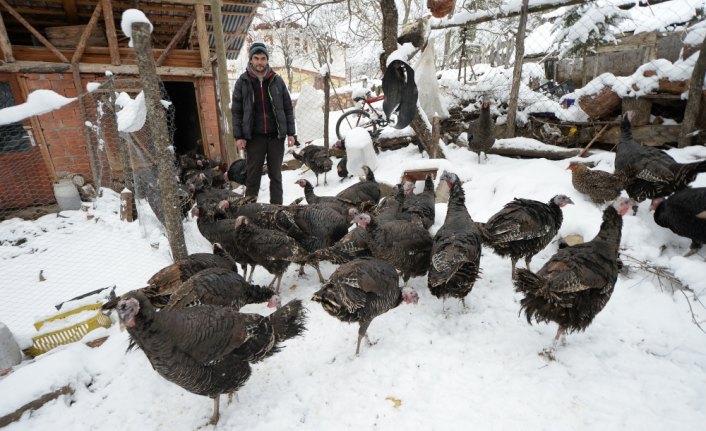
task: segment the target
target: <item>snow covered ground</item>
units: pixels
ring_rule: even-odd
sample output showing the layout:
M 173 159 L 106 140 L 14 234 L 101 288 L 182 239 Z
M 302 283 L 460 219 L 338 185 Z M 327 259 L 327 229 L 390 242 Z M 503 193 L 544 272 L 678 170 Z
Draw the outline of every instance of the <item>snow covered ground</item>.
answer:
M 458 302 L 449 300 L 445 316 L 441 302 L 429 293 L 424 276 L 410 281 L 421 297 L 417 306 L 403 305 L 375 319 L 368 332 L 375 346 L 362 345 L 360 357 L 354 356 L 357 325 L 342 324 L 309 299 L 319 286 L 313 269 L 300 279 L 292 268 L 284 275 L 283 302 L 300 297 L 309 309 L 308 330 L 302 338 L 290 340 L 282 351 L 254 367 L 254 373 L 230 406 L 222 398 L 219 428 L 255 430 L 405 429 L 424 430 L 510 429 L 695 430 L 706 424 L 706 342 L 706 335 L 692 321 L 691 309 L 700 323 L 706 318 L 706 265 L 703 254 L 682 258 L 690 242 L 656 225 L 645 201 L 636 216 L 624 217 L 622 257 L 629 270 L 619 278 L 612 298 L 585 333 L 571 334 L 551 362 L 536 354 L 551 343 L 557 327 L 553 324 L 529 325 L 519 311 L 519 295 L 514 292 L 510 277 L 510 262 L 485 249 L 481 260 L 482 276 L 467 299 L 469 310 L 464 311 Z M 52 305 L 97 288 L 116 284 L 118 293 L 141 287 L 152 274 L 170 262 L 168 245 L 142 230 L 138 224 L 118 221 L 119 198 L 107 190 L 88 220 L 84 211 L 70 211 L 48 215 L 36 221 L 10 220 L 0 223 L 0 267 L 2 271 L 0 318 L 24 344 L 33 333 L 32 321 L 54 311 Z M 0 418 L 43 394 L 70 384 L 73 390 L 8 426 L 6 430 L 61 429 L 189 430 L 208 427 L 213 402 L 166 381 L 153 370 L 141 350 L 125 353 L 129 338 L 115 326 L 90 333 L 87 339 L 110 335 L 101 347 L 93 349 L 78 342 L 22 363 L 0 381 Z M 377 179 L 393 185 L 405 169 L 433 166 L 454 171 L 464 180 L 468 208 L 475 221 L 484 221 L 515 196 L 546 201 L 558 193 L 570 195 L 576 204 L 565 207 L 561 235 L 579 233 L 589 240 L 598 230 L 602 210 L 572 188 L 567 161 L 521 160 L 492 155 L 480 166 L 474 153 L 450 144 L 444 148 L 447 160 L 424 160 L 414 146 L 378 155 Z M 674 290 L 670 284 L 639 268 L 638 260 L 671 270 L 690 291 Z M 285 171 L 285 203 L 304 194 L 294 181 L 302 176 L 313 182 L 313 172 Z M 209 251 L 209 245 L 199 234 L 192 219 L 185 224 L 189 252 Z M 705 147 L 669 151 L 679 162 L 706 158 Z M 316 188 L 318 195 L 332 195 L 352 183 L 340 183 L 334 174 L 329 176 L 329 185 Z M 613 154 L 599 152 L 589 157 L 601 168 L 612 172 Z M 536 270 L 558 249 L 555 241 L 533 259 L 532 268 Z M 443 224 L 447 204 L 438 203 L 432 234 Z M 272 276 L 258 268 L 254 282 L 268 284 Z M 259 201 L 268 202 L 268 180 L 264 176 Z M 272 311 L 262 306 L 249 306 L 246 311 L 266 314 Z M 326 277 L 336 268 L 326 263 L 321 267 Z M 706 175 L 701 175 L 694 185 L 706 186 Z M 40 269 L 47 281 L 38 281 Z

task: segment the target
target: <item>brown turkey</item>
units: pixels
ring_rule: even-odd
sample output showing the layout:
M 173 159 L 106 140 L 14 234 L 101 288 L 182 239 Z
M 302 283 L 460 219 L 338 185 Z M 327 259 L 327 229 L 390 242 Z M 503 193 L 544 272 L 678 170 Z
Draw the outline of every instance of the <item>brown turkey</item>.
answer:
M 236 392 L 251 375 L 250 363 L 256 363 L 276 353 L 282 348 L 281 343 L 291 338 L 301 335 L 305 329 L 305 310 L 300 300 L 293 300 L 268 316 L 240 313 L 235 308 L 206 305 L 200 305 L 178 310 L 156 310 L 145 295 L 138 291 L 132 291 L 121 296 L 116 308 L 120 322 L 126 327 L 131 338 L 146 355 L 155 371 L 167 380 L 193 393 L 214 398 L 214 409 L 210 424 L 216 424 L 219 418 L 219 399 L 221 394 Z
M 376 180 L 373 172 L 368 166 L 364 165 L 362 168 L 366 175 L 366 179 L 350 186 L 337 194 L 336 197 L 349 204 L 363 210 L 362 204 L 376 205 L 381 196 L 381 193 L 379 185 Z
M 358 225 L 366 230 L 366 241 L 373 256 L 391 263 L 396 269 L 400 271 L 406 287 L 410 277 L 425 275 L 429 269 L 432 244 L 432 238 L 428 231 L 419 224 L 407 221 L 391 222 L 384 224 L 379 224 L 375 218 L 366 213 L 357 215 L 355 220 Z
M 445 172 L 440 177 L 441 181 L 446 181 L 450 188 L 450 194 L 447 213 L 444 223 L 434 236 L 431 254 L 431 263 L 428 276 L 428 286 L 432 294 L 438 298 L 454 297 L 460 299 L 465 309 L 464 298 L 469 294 L 479 274 L 482 238 L 465 205 L 465 194 L 461 182 L 455 173 Z
M 339 266 L 322 288 L 313 295 L 312 300 L 321 303 L 324 310 L 334 317 L 344 322 L 359 322 L 358 337 L 356 347 L 356 355 L 358 355 L 362 338 L 367 336 L 367 329 L 374 318 L 396 307 L 403 301 L 407 303 L 417 303 L 419 297 L 412 287 L 399 288 L 399 277 L 394 267 L 385 261 L 371 257 L 362 257 Z
M 621 236 L 622 216 L 628 211 L 630 204 L 626 198 L 619 198 L 616 202 L 605 209 L 603 213 L 603 220 L 598 233 L 591 241 L 560 249 L 536 274 L 524 269 L 518 269 L 516 278 L 514 282 L 516 291 L 524 295 L 520 303 L 528 322 L 556 322 L 559 326 L 552 348 L 545 351 L 549 358 L 553 358 L 553 350 L 559 340 L 565 333 L 585 330 L 591 323 L 594 318 L 605 306 L 611 295 L 618 276 L 618 261 Z
M 666 198 L 657 198 L 652 201 L 651 208 L 654 212 L 654 221 L 660 226 L 669 229 L 677 235 L 689 238 L 692 242 L 688 252 L 684 255 L 687 257 L 697 252 L 706 241 L 706 187 L 699 188 L 688 188 L 677 192 Z
M 490 115 L 490 103 L 488 100 L 484 99 L 481 106 L 481 109 L 479 118 L 470 123 L 467 134 L 468 136 L 468 148 L 478 154 L 478 162 L 481 163 L 481 152 L 483 152 L 486 160 L 488 159 L 487 152 L 493 145 L 495 141 L 495 126 Z
M 599 204 L 616 199 L 620 194 L 623 189 L 623 183 L 620 177 L 605 171 L 597 170 L 592 170 L 582 162 L 571 162 L 567 168 L 571 171 L 573 187 L 581 193 L 588 195 L 593 202 Z
M 699 173 L 706 172 L 706 161 L 702 161 L 683 164 L 677 162 L 665 152 L 659 149 L 638 144 L 632 137 L 630 118 L 633 112 L 628 112 L 623 115 L 620 140 L 616 150 L 615 165 L 615 174 L 623 178 L 625 182 L 625 189 L 630 197 L 639 202 L 646 200 L 669 195 L 674 192 L 684 189 L 693 181 Z
M 205 304 L 209 305 L 226 306 L 239 310 L 246 305 L 267 302 L 270 308 L 279 306 L 279 299 L 272 289 L 248 283 L 244 278 L 235 272 L 222 268 L 208 268 L 197 273 L 182 284 L 170 295 L 169 300 L 164 308 L 170 310 Z
M 213 253 L 194 253 L 163 268 L 153 275 L 147 282 L 148 286 L 143 289 L 143 293 L 149 298 L 155 307 L 160 308 L 164 307 L 167 303 L 171 295 L 185 282 L 190 278 L 203 270 L 210 268 L 221 268 L 237 274 L 237 262 L 223 248 L 221 244 L 215 243 L 213 246 Z
M 546 247 L 559 230 L 563 221 L 562 207 L 573 202 L 570 198 L 564 195 L 556 195 L 546 204 L 535 200 L 516 198 L 507 204 L 498 212 L 489 218 L 486 223 L 477 223 L 483 238 L 483 243 L 493 248 L 495 252 L 501 256 L 510 256 L 512 264 L 512 275 L 514 279 L 517 260 L 524 257 L 528 269 L 533 256 Z
M 238 216 L 233 224 L 235 229 L 234 239 L 251 259 L 275 276 L 269 286 L 271 287 L 276 284 L 275 291 L 279 296 L 282 276 L 292 262 L 305 263 L 307 255 L 306 251 L 298 242 L 281 231 L 262 228 L 258 226 L 245 216 Z
M 433 225 L 435 218 L 435 198 L 434 183 L 430 174 L 425 177 L 425 187 L 421 194 L 413 194 L 414 183 L 410 182 L 406 182 L 405 191 L 408 191 L 405 196 L 398 218 L 411 221 L 416 217 L 420 220 L 424 228 L 428 229 Z
M 327 185 L 326 173 L 332 169 L 332 162 L 326 149 L 322 146 L 314 145 L 308 145 L 302 149 L 299 153 L 293 152 L 294 158 L 304 163 L 316 176 L 316 185 L 319 186 L 318 175 L 324 173 L 324 185 Z

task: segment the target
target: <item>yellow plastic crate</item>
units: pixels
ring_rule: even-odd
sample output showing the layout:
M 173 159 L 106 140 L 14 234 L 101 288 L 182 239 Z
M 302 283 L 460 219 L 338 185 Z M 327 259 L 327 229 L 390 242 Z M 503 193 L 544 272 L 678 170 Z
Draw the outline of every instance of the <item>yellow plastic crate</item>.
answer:
M 35 329 L 40 330 L 43 325 L 48 322 L 60 320 L 85 311 L 96 310 L 96 314 L 92 317 L 67 327 L 33 337 L 33 346 L 24 350 L 24 353 L 31 356 L 37 356 L 46 352 L 58 346 L 78 341 L 84 337 L 87 333 L 100 327 L 109 328 L 112 322 L 110 318 L 100 311 L 101 303 L 87 305 L 65 312 L 54 315 L 48 318 L 34 323 Z

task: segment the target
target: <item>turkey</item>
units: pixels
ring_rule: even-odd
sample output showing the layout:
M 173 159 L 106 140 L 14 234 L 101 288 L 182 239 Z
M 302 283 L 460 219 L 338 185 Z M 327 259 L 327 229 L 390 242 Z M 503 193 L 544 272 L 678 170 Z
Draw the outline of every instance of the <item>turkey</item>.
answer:
M 697 252 L 706 241 L 706 187 L 699 188 L 688 188 L 677 192 L 667 198 L 657 198 L 652 201 L 651 208 L 654 212 L 654 221 L 660 226 L 669 229 L 676 234 L 692 240 L 689 250 L 685 255 L 685 258 Z
M 304 163 L 311 171 L 315 173 L 318 187 L 319 184 L 318 179 L 319 174 L 324 173 L 324 185 L 327 185 L 326 173 L 332 169 L 332 162 L 327 151 L 324 147 L 316 145 L 308 145 L 299 152 L 300 153 L 293 152 L 294 158 Z
M 272 308 L 279 305 L 275 292 L 271 289 L 248 283 L 244 278 L 235 272 L 222 268 L 208 268 L 197 273 L 182 284 L 170 295 L 169 300 L 164 308 L 171 310 L 204 304 L 231 307 L 239 311 L 244 305 L 268 302 L 268 306 Z
M 215 210 L 198 207 L 191 211 L 193 215 L 197 217 L 197 228 L 203 237 L 212 243 L 219 243 L 228 254 L 233 257 L 235 261 L 241 265 L 243 269 L 243 276 L 251 282 L 256 264 L 255 260 L 248 255 L 242 245 L 235 240 L 235 227 L 232 219 L 216 219 L 216 215 Z M 248 278 L 247 265 L 251 266 L 250 276 Z
M 246 382 L 251 373 L 250 363 L 256 363 L 280 350 L 284 341 L 302 334 L 305 329 L 305 310 L 300 300 L 292 301 L 268 316 L 240 313 L 235 308 L 206 305 L 201 305 L 178 310 L 164 310 L 157 312 L 145 295 L 137 290 L 121 295 L 116 308 L 120 323 L 126 327 L 130 336 L 145 354 L 156 372 L 167 380 L 193 393 L 214 398 L 214 409 L 210 424 L 216 424 L 219 418 L 219 399 L 221 394 L 235 392 Z
M 485 244 L 493 248 L 496 253 L 502 256 L 510 256 L 512 264 L 512 276 L 514 279 L 517 260 L 525 258 L 527 269 L 533 256 L 547 246 L 551 240 L 557 233 L 563 221 L 562 207 L 573 202 L 570 198 L 564 195 L 556 195 L 547 204 L 533 200 L 517 198 L 507 204 L 498 212 L 489 218 L 486 223 L 477 223 Z
M 435 200 L 434 183 L 430 175 L 426 175 L 424 191 L 419 194 L 413 194 L 414 182 L 406 182 L 407 188 L 405 189 L 407 193 L 403 203 L 398 218 L 411 221 L 416 215 L 421 220 L 422 224 L 425 229 L 429 229 L 433 225 L 435 218 Z
M 434 236 L 431 254 L 431 263 L 428 276 L 428 286 L 432 294 L 439 298 L 454 297 L 460 299 L 465 307 L 464 299 L 470 292 L 479 274 L 482 238 L 465 205 L 465 195 L 461 182 L 455 174 L 448 172 L 444 172 L 440 179 L 447 182 L 450 188 L 450 194 L 447 213 L 444 223 Z
M 495 133 L 494 124 L 490 115 L 490 103 L 488 100 L 484 99 L 481 106 L 481 109 L 479 118 L 470 124 L 468 130 L 468 148 L 478 154 L 478 162 L 481 163 L 481 152 L 483 152 L 486 160 L 487 160 L 487 152 L 493 145 L 495 141 Z
M 362 204 L 367 202 L 373 205 L 377 203 L 381 196 L 380 188 L 376 180 L 373 172 L 368 166 L 364 165 L 362 168 L 366 175 L 366 180 L 357 183 L 350 186 L 337 194 L 336 197 L 349 204 L 357 207 L 360 209 Z
M 625 184 L 625 189 L 630 197 L 640 202 L 644 200 L 665 196 L 685 188 L 693 181 L 699 173 L 706 172 L 706 161 L 702 161 L 683 164 L 677 162 L 665 152 L 656 148 L 641 145 L 633 140 L 630 121 L 633 112 L 627 112 L 623 117 L 621 128 L 621 138 L 616 150 L 615 165 L 615 174 L 624 178 Z
M 282 276 L 292 262 L 305 263 L 307 253 L 302 246 L 286 234 L 277 230 L 267 229 L 258 226 L 245 216 L 238 216 L 235 221 L 234 239 L 243 249 L 248 257 L 255 261 L 257 265 L 263 266 L 267 271 L 275 276 L 269 286 L 276 284 L 275 292 L 279 296 Z
M 576 162 L 571 162 L 567 168 L 571 170 L 572 180 L 572 184 L 578 192 L 588 195 L 593 202 L 599 204 L 616 199 L 620 194 L 623 188 L 623 184 L 621 178 L 611 173 L 599 170 L 591 170 L 584 163 Z
M 403 301 L 407 303 L 417 303 L 418 299 L 417 293 L 413 288 L 407 287 L 400 289 L 398 275 L 394 267 L 385 261 L 371 257 L 362 257 L 339 266 L 324 286 L 312 296 L 312 300 L 320 303 L 326 312 L 344 322 L 359 322 L 358 336 L 355 355 L 359 355 L 361 339 L 366 336 L 367 329 L 374 318 L 396 307 Z
M 143 293 L 148 297 L 155 307 L 160 308 L 164 307 L 167 303 L 171 295 L 187 280 L 201 271 L 210 268 L 221 268 L 237 274 L 237 262 L 225 251 L 220 243 L 213 244 L 213 254 L 209 253 L 194 253 L 163 268 L 153 275 L 147 282 L 148 286 L 144 288 Z
M 340 181 L 342 182 L 350 177 L 349 172 L 347 169 L 347 157 L 345 154 L 341 159 L 337 165 L 337 172 L 338 176 L 342 179 Z
M 403 221 L 379 224 L 375 218 L 366 213 L 361 213 L 354 219 L 358 225 L 366 230 L 366 240 L 373 256 L 391 263 L 396 269 L 400 271 L 406 287 L 410 277 L 425 275 L 429 269 L 432 244 L 432 238 L 428 231 L 416 223 Z
M 348 215 L 348 211 L 351 205 L 334 196 L 318 196 L 315 194 L 313 185 L 307 179 L 300 179 L 294 182 L 304 189 L 304 196 L 308 204 L 311 205 L 315 204 L 329 207 L 335 210 L 344 216 Z
M 558 341 L 565 333 L 585 330 L 591 323 L 594 318 L 605 306 L 611 295 L 618 276 L 618 260 L 623 215 L 629 210 L 630 202 L 625 198 L 618 198 L 615 203 L 608 206 L 603 213 L 603 220 L 597 235 L 590 241 L 561 249 L 535 274 L 529 270 L 518 269 L 514 283 L 516 291 L 524 295 L 520 305 L 530 325 L 533 319 L 538 322 L 556 322 L 559 326 L 552 348 L 545 351 L 549 358 L 553 358 L 553 351 Z

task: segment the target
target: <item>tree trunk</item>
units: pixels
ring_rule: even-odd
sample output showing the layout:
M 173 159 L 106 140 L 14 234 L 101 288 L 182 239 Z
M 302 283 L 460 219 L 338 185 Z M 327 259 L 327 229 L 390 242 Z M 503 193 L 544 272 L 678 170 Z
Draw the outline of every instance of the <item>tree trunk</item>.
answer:
M 324 112 L 323 110 L 324 122 L 323 126 L 324 132 L 324 147 L 328 152 L 330 144 L 329 143 L 329 117 L 328 113 L 330 112 L 330 93 L 329 95 L 331 85 L 330 84 L 330 72 L 327 72 L 323 79 L 324 103 Z
M 149 24 L 142 22 L 133 22 L 132 27 L 133 40 L 137 58 L 137 62 L 144 91 L 147 116 L 150 120 L 150 132 L 154 147 L 157 151 L 158 177 L 168 241 L 171 248 L 172 256 L 174 260 L 185 258 L 187 254 L 179 207 L 176 203 L 177 189 L 176 177 L 174 172 L 175 158 L 169 136 L 167 121 L 164 108 L 161 103 L 161 93 L 150 38 Z
M 522 5 L 518 33 L 516 37 L 515 56 L 515 62 L 513 72 L 513 80 L 510 95 L 506 127 L 506 132 L 505 137 L 510 138 L 515 137 L 516 117 L 518 102 L 519 91 L 521 82 L 521 77 L 524 52 L 524 43 L 528 9 L 528 4 L 529 0 L 523 0 Z
M 706 38 L 702 43 L 699 56 L 693 69 L 689 87 L 688 98 L 686 107 L 678 146 L 681 147 L 692 145 L 695 138 L 698 133 L 693 133 L 696 128 L 696 122 L 703 104 L 703 94 L 702 90 L 704 82 L 704 74 L 706 71 Z M 702 129 L 701 133 L 704 133 Z

